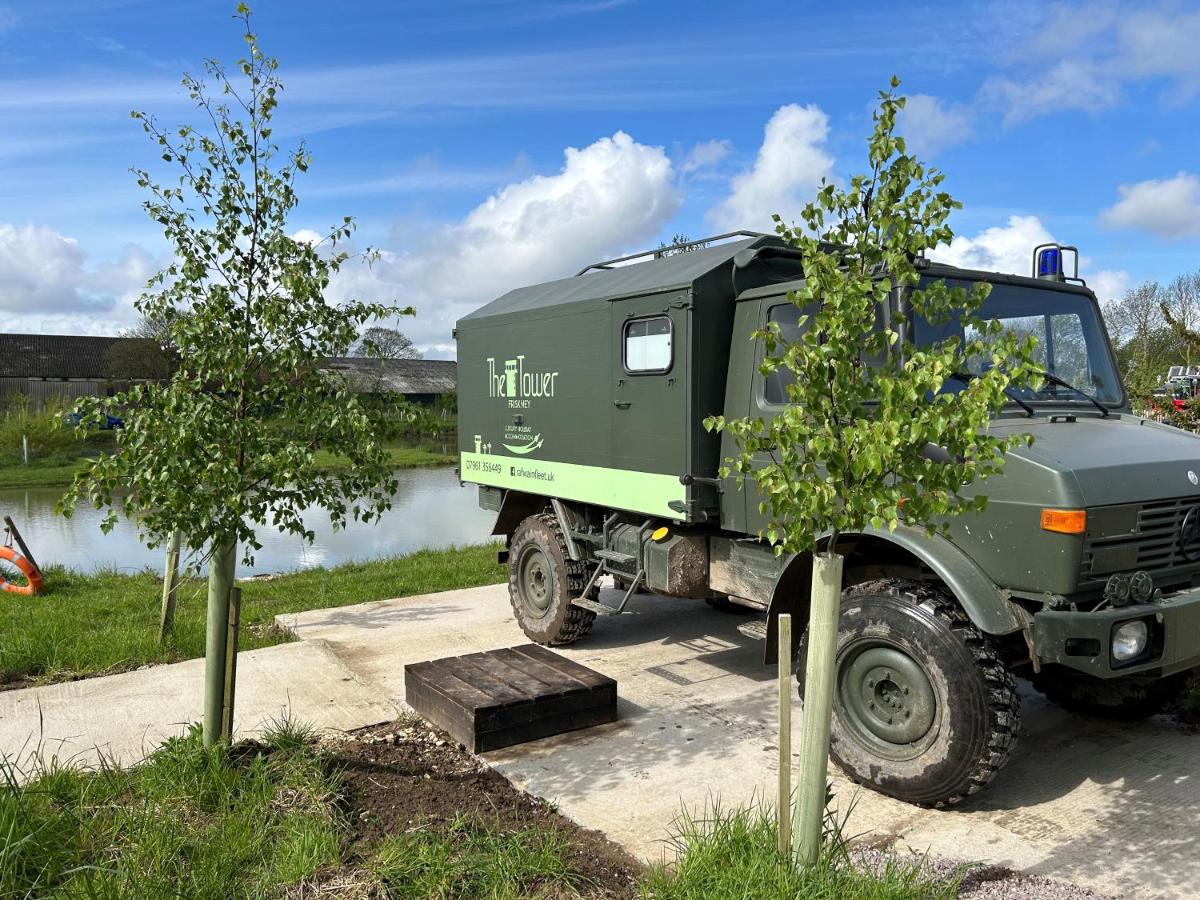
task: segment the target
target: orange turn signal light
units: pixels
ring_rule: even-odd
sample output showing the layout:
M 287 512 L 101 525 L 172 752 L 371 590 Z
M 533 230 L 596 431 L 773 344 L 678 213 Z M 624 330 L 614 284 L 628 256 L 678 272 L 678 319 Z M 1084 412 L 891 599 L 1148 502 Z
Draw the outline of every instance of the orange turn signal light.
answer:
M 1083 534 L 1086 529 L 1086 510 L 1079 510 L 1043 509 L 1041 513 L 1041 529 L 1048 531 L 1066 534 Z

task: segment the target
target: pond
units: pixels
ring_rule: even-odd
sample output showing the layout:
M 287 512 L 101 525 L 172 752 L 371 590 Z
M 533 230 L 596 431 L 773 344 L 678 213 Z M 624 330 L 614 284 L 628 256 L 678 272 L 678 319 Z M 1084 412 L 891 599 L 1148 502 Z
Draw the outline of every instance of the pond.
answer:
M 316 509 L 304 518 L 317 537 L 311 546 L 299 538 L 262 528 L 258 536 L 263 548 L 257 552 L 252 569 L 239 564 L 239 575 L 289 571 L 399 555 L 421 549 L 478 543 L 488 540 L 495 514 L 478 509 L 475 485 L 461 486 L 453 468 L 402 469 L 395 473 L 399 486 L 392 500 L 392 509 L 375 524 L 350 523 L 344 531 L 332 531 L 327 515 Z M 165 552 L 163 548 L 151 550 L 143 546 L 134 524 L 123 518 L 107 536 L 100 529 L 101 512 L 81 506 L 70 521 L 54 514 L 54 503 L 64 493 L 62 488 L 0 489 L 0 516 L 11 515 L 41 567 L 58 564 L 86 572 L 112 568 L 124 572 L 135 572 L 147 567 L 161 571 Z

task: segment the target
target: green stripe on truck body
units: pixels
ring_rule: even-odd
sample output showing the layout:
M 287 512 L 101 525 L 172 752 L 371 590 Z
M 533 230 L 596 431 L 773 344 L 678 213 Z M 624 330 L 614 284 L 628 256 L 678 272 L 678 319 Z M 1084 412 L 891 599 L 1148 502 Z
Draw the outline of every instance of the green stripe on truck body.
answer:
M 670 508 L 670 502 L 686 502 L 686 487 L 680 483 L 678 476 L 624 470 L 602 467 L 462 451 L 460 462 L 461 479 L 465 482 L 492 486 L 560 499 L 577 501 L 609 508 L 680 520 L 684 514 Z

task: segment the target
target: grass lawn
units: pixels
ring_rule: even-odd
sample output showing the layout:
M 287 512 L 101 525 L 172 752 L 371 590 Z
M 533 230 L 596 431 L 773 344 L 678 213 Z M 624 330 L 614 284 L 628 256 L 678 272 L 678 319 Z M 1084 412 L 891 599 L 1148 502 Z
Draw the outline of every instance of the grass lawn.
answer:
M 77 472 L 99 449 L 112 450 L 111 443 L 89 442 L 91 449 L 74 456 L 56 456 L 44 459 L 35 459 L 27 466 L 13 460 L 0 465 L 0 488 L 67 486 Z M 457 461 L 457 454 L 444 452 L 436 446 L 416 446 L 405 444 L 386 448 L 394 468 L 432 467 L 454 465 Z M 318 465 L 328 471 L 337 471 L 348 467 L 348 461 L 320 450 L 315 457 Z
M 654 898 L 664 900 L 909 900 L 955 897 L 962 873 L 930 875 L 919 862 L 885 855 L 857 861 L 834 832 L 819 865 L 800 871 L 779 864 L 770 815 L 741 809 L 709 818 L 703 825 L 685 822 L 673 840 L 681 855 L 675 868 L 646 869 L 601 835 L 580 828 L 418 724 L 397 722 L 386 736 L 370 729 L 340 744 L 315 745 L 300 727 L 283 722 L 257 742 L 204 750 L 196 732 L 169 741 L 135 769 L 111 767 L 93 775 L 48 764 L 40 776 L 23 785 L 0 764 L 0 897 L 351 898 L 365 900 L 444 898 Z
M 202 656 L 204 652 L 206 585 L 202 579 L 185 580 L 180 587 L 174 633 L 163 647 L 156 641 L 161 599 L 161 577 L 154 574 L 83 574 L 51 566 L 46 573 L 45 592 L 32 597 L 0 593 L 0 685 L 59 681 Z M 274 615 L 500 582 L 506 571 L 495 562 L 495 545 L 483 545 L 440 551 L 422 551 L 402 557 L 299 572 L 270 579 L 244 581 L 240 648 L 247 650 L 284 642 L 288 638 L 271 627 Z

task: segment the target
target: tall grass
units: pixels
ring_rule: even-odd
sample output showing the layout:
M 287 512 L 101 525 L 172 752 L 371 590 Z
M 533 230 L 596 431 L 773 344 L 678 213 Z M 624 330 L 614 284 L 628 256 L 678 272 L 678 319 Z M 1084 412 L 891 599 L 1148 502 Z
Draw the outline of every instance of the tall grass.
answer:
M 572 871 L 568 859 L 569 845 L 563 834 L 551 828 L 526 828 L 507 832 L 497 824 L 462 817 L 450 825 L 431 830 L 420 829 L 386 838 L 366 866 L 388 897 L 397 900 L 425 900 L 429 898 L 485 897 L 500 900 L 540 896 L 539 889 L 553 885 L 558 889 L 548 896 L 570 896 L 587 883 Z
M 24 461 L 23 439 L 27 443 L 30 461 L 46 465 L 63 464 L 79 456 L 86 442 L 71 429 L 63 426 L 61 410 L 53 404 L 40 411 L 34 411 L 24 395 L 15 395 L 8 402 L 0 418 L 0 465 L 13 465 Z
M 874 865 L 856 865 L 839 823 L 827 820 L 824 849 L 817 864 L 809 869 L 783 864 L 777 850 L 777 831 L 774 812 L 764 804 L 724 810 L 715 802 L 701 818 L 684 814 L 677 822 L 669 845 L 676 858 L 673 863 L 655 866 L 642 884 L 643 896 L 657 900 L 840 900 L 935 900 L 956 897 L 960 878 L 936 878 L 927 873 L 920 860 L 904 861 L 890 855 Z
M 50 682 L 196 657 L 204 653 L 206 587 L 201 579 L 186 579 L 180 587 L 174 631 L 163 646 L 157 640 L 162 580 L 155 573 L 123 574 L 112 571 L 86 574 L 51 566 L 46 572 L 44 593 L 28 597 L 0 593 L 0 684 L 22 681 Z M 407 556 L 304 571 L 270 579 L 243 581 L 241 648 L 247 650 L 282 643 L 289 638 L 272 627 L 275 615 L 501 582 L 505 572 L 496 562 L 494 544 L 453 549 L 420 551 Z
M 297 882 L 320 868 L 339 865 L 344 824 L 336 809 L 337 785 L 319 755 L 308 749 L 202 747 L 198 730 L 170 740 L 134 770 L 110 765 L 93 774 L 48 763 L 24 786 L 8 766 L 0 770 L 0 897 L 260 897 L 275 893 L 278 886 Z

